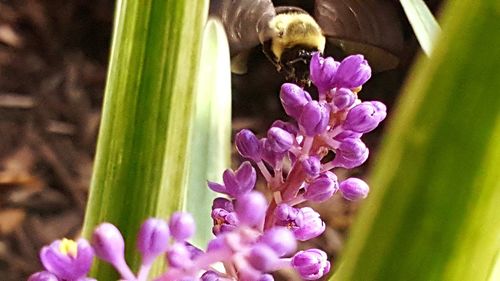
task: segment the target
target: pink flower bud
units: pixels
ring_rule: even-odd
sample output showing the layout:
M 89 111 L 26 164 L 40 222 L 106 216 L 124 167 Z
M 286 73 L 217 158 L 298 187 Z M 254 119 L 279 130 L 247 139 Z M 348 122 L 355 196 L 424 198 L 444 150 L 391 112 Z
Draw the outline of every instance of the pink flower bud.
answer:
M 351 89 L 359 87 L 363 85 L 366 81 L 370 79 L 371 75 L 371 69 L 367 62 L 362 55 L 352 55 L 347 57 L 342 61 L 338 67 L 335 78 L 335 84 L 337 88 L 347 88 Z
M 327 171 L 322 174 L 313 180 L 311 183 L 306 186 L 306 190 L 303 197 L 314 202 L 323 202 L 327 200 L 337 191 L 339 187 L 337 177 L 333 172 Z
M 314 238 L 322 234 L 326 228 L 325 224 L 321 219 L 319 213 L 315 212 L 312 208 L 308 207 L 303 207 L 305 208 L 301 208 L 299 214 L 296 226 L 292 228 L 292 230 L 297 240 L 304 241 Z
M 335 61 L 332 57 L 323 58 L 318 51 L 313 56 L 310 63 L 310 78 L 313 83 L 319 90 L 321 92 L 331 89 L 335 86 L 335 76 L 340 62 Z
M 270 147 L 274 152 L 281 153 L 286 152 L 291 148 L 294 143 L 294 136 L 285 130 L 281 128 L 277 127 L 271 127 L 268 131 L 267 135 L 267 139 Z
M 318 176 L 320 172 L 321 168 L 321 163 L 319 157 L 315 156 L 309 156 L 309 157 L 302 159 L 300 163 L 301 163 L 302 167 L 309 178 L 314 178 Z
M 252 160 L 256 162 L 261 161 L 262 148 L 261 144 L 259 140 L 254 133 L 246 129 L 244 129 L 237 133 L 235 137 L 235 141 L 236 147 L 241 156 Z
M 137 246 L 140 253 L 142 254 L 143 264 L 148 264 L 152 263 L 155 258 L 159 255 L 163 253 L 167 250 L 170 234 L 168 226 L 166 221 L 160 219 L 148 218 L 142 225 L 139 232 L 137 242 Z
M 311 101 L 305 105 L 298 121 L 301 128 L 307 136 L 314 136 L 325 132 L 329 123 L 330 113 L 330 109 L 328 105 L 315 101 Z
M 258 270 L 263 272 L 272 271 L 276 263 L 278 262 L 279 258 L 275 251 L 267 245 L 262 243 L 258 243 L 252 247 L 248 256 L 247 259 L 252 266 L 254 268 Z
M 293 234 L 290 230 L 285 227 L 275 227 L 268 230 L 261 236 L 260 241 L 273 249 L 279 257 L 281 257 L 290 254 L 296 250 L 297 244 L 296 240 Z
M 342 193 L 344 198 L 351 201 L 355 201 L 361 199 L 366 198 L 369 192 L 369 187 L 367 183 L 362 180 L 358 178 L 349 178 L 340 183 L 340 190 Z
M 369 151 L 365 144 L 358 138 L 354 139 L 350 138 L 347 138 L 342 141 L 340 145 L 336 151 L 336 155 L 333 162 L 336 167 L 341 167 L 349 169 L 357 167 L 361 165 L 368 159 Z
M 329 272 L 330 268 L 330 262 L 328 261 L 326 253 L 318 249 L 310 249 L 298 252 L 292 259 L 291 263 L 293 268 L 298 272 L 303 279 L 308 280 L 315 280 L 320 278 Z
M 385 105 L 379 102 L 374 101 L 372 102 L 363 102 L 350 109 L 348 113 L 345 121 L 343 125 L 343 129 L 349 130 L 360 133 L 365 133 L 369 132 L 373 130 L 377 127 L 379 123 L 385 119 L 386 115 L 386 109 Z
M 175 240 L 179 241 L 183 241 L 191 237 L 195 233 L 196 225 L 194 219 L 190 213 L 182 212 L 175 212 L 171 217 L 169 223 L 169 228 L 172 236 Z
M 267 201 L 263 195 L 259 192 L 253 191 L 241 197 L 236 201 L 235 208 L 238 218 L 240 222 L 249 226 L 255 226 L 260 227 L 263 223 L 265 215 L 267 208 Z
M 280 98 L 284 109 L 287 114 L 293 118 L 298 119 L 302 112 L 303 106 L 312 100 L 311 96 L 305 91 L 297 85 L 290 83 L 286 83 L 282 85 L 280 92 Z
M 339 110 L 343 110 L 349 108 L 355 101 L 357 97 L 356 96 L 350 89 L 344 88 L 339 88 L 341 89 L 336 89 L 333 95 L 332 101 L 335 106 Z

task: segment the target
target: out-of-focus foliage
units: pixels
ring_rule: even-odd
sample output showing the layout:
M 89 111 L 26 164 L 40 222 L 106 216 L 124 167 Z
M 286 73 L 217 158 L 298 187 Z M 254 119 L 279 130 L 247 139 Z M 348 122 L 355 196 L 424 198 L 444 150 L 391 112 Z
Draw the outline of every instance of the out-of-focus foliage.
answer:
M 210 216 L 212 201 L 216 194 L 207 187 L 207 180 L 220 181 L 224 169 L 230 168 L 231 136 L 231 78 L 229 48 L 223 27 L 218 21 L 210 19 L 205 27 L 196 95 L 196 113 L 192 120 L 193 124 L 191 147 L 188 157 L 190 158 L 189 174 L 185 199 L 184 208 L 194 216 L 197 224 L 197 232 L 191 242 L 200 247 L 204 248 L 209 240 L 213 235 L 211 231 L 212 223 Z
M 442 23 L 443 30 L 430 58 L 422 57 L 409 78 L 408 84 L 396 109 L 392 114 L 386 137 L 370 181 L 373 191 L 358 218 L 339 268 L 333 280 L 492 280 L 495 264 L 499 264 L 500 237 L 500 107 L 498 70 L 500 64 L 500 22 L 500 3 L 495 0 L 465 0 L 449 2 L 445 8 Z

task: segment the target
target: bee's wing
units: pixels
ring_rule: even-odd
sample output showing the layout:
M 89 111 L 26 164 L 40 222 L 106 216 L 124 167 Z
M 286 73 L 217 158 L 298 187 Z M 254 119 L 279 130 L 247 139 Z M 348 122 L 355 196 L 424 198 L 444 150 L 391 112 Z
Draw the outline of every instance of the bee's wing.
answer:
M 338 46 L 345 52 L 349 54 L 358 53 L 364 54 L 374 69 L 378 71 L 388 70 L 394 68 L 398 65 L 403 45 L 403 37 L 402 26 L 397 13 L 396 7 L 397 1 L 387 0 L 316 0 L 314 12 L 314 17 L 322 29 L 329 43 Z
M 276 15 L 272 0 L 210 0 L 210 16 L 218 17 L 222 22 L 228 38 L 231 54 L 233 55 L 256 46 L 261 43 L 270 39 L 271 35 L 268 25 L 269 21 Z

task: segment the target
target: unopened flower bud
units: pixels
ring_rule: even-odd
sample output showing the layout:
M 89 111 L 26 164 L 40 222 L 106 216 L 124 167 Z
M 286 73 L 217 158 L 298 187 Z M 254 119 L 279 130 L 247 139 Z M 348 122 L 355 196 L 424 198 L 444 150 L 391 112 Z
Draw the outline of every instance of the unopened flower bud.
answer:
M 309 178 L 314 178 L 318 176 L 320 172 L 321 167 L 321 163 L 319 157 L 317 156 L 309 156 L 309 157 L 302 159 L 300 163 L 301 163 L 303 169 Z
M 361 86 L 370 79 L 371 75 L 371 69 L 367 62 L 362 55 L 352 55 L 347 57 L 342 61 L 338 67 L 335 78 L 335 84 L 337 88 L 347 88 L 352 89 Z
M 364 163 L 368 159 L 369 151 L 365 144 L 359 139 L 348 138 L 343 140 L 338 148 L 337 148 L 335 157 L 333 162 L 336 167 L 341 167 L 349 169 L 357 167 Z
M 267 139 L 271 149 L 275 152 L 280 153 L 286 152 L 291 148 L 294 143 L 294 136 L 285 130 L 278 127 L 271 127 L 268 131 L 267 135 Z
M 304 106 L 302 112 L 298 121 L 301 128 L 307 136 L 314 136 L 325 132 L 329 123 L 330 113 L 330 108 L 326 104 L 320 103 L 316 101 L 311 101 Z
M 326 228 L 325 224 L 321 219 L 319 213 L 315 212 L 311 207 L 305 207 L 300 209 L 299 215 L 301 220 L 296 220 L 297 224 L 292 230 L 297 240 L 304 241 L 314 238 L 322 234 Z
M 286 83 L 282 85 L 280 92 L 280 98 L 284 109 L 287 114 L 292 117 L 296 119 L 300 117 L 303 108 L 305 104 L 306 104 L 312 100 L 311 96 L 299 86 L 291 83 Z
M 254 188 L 256 180 L 256 171 L 248 161 L 243 162 L 239 168 L 234 172 L 230 169 L 225 170 L 223 174 L 223 179 L 224 185 L 212 182 L 208 182 L 208 187 L 214 191 L 227 194 L 233 198 L 237 198 L 249 192 Z
M 282 161 L 286 153 L 287 152 L 277 152 L 273 150 L 268 139 L 266 138 L 261 139 L 261 140 L 263 147 L 263 152 L 262 157 L 265 161 L 267 163 L 272 167 L 275 168 L 278 164 L 281 160 Z
M 219 281 L 221 280 L 221 276 L 215 272 L 210 270 L 208 271 L 206 271 L 200 278 L 201 281 Z
M 336 89 L 332 99 L 333 103 L 337 108 L 339 110 L 343 110 L 349 108 L 354 103 L 356 99 L 356 95 L 349 89 L 345 88 L 338 88 L 340 89 Z
M 262 148 L 259 140 L 254 133 L 247 129 L 244 129 L 237 133 L 235 137 L 235 141 L 236 147 L 241 156 L 251 159 L 256 162 L 259 162 L 261 159 Z
M 271 271 L 279 259 L 279 258 L 275 251 L 267 245 L 262 243 L 256 243 L 252 248 L 247 258 L 248 262 L 252 265 L 252 267 L 260 271 L 265 272 Z
M 354 139 L 359 138 L 361 138 L 363 134 L 361 133 L 356 132 L 348 130 L 344 130 L 333 138 L 336 140 L 341 141 L 342 141 L 345 139 L 350 138 Z
M 299 273 L 302 278 L 306 280 L 315 280 L 320 278 L 329 272 L 330 268 L 330 262 L 328 261 L 326 253 L 318 249 L 310 249 L 298 252 L 292 259 L 291 263 L 293 268 Z
M 292 253 L 296 250 L 297 244 L 296 239 L 294 235 L 290 230 L 285 227 L 275 227 L 268 230 L 261 236 L 260 241 L 261 242 L 272 248 L 279 257 L 282 257 Z
M 195 233 L 196 225 L 194 219 L 190 213 L 182 212 L 175 212 L 171 217 L 169 223 L 169 228 L 172 236 L 175 240 L 179 241 L 183 241 L 191 237 Z
M 380 120 L 381 121 L 385 119 L 387 111 L 387 108 L 385 104 L 381 102 L 377 101 L 369 101 L 369 103 L 370 103 L 375 107 L 377 112 L 377 116 Z
M 265 215 L 267 208 L 267 201 L 263 195 L 259 192 L 253 191 L 241 197 L 236 201 L 235 208 L 239 221 L 244 224 L 251 226 L 259 226 L 263 223 Z
M 58 277 L 55 275 L 47 271 L 42 271 L 33 274 L 29 277 L 27 281 L 59 281 Z
M 343 125 L 343 129 L 354 131 L 360 133 L 365 133 L 369 132 L 373 130 L 377 127 L 379 123 L 385 119 L 386 115 L 386 109 L 385 105 L 379 102 L 374 101 L 372 102 L 363 102 L 350 109 L 348 113 L 345 121 Z
M 169 237 L 170 235 L 168 226 L 166 221 L 160 219 L 152 218 L 148 218 L 142 225 L 140 229 L 137 241 L 138 250 L 142 254 L 143 264 L 148 264 L 152 263 L 155 258 L 167 250 Z
M 77 241 L 66 239 L 61 240 L 57 240 L 53 242 L 48 246 L 43 247 L 40 253 L 40 258 L 45 269 L 61 279 L 71 280 L 75 280 L 86 276 L 90 269 L 94 255 L 94 251 L 88 242 L 84 239 L 80 239 Z M 49 276 L 45 274 L 41 274 L 41 276 Z
M 361 199 L 366 198 L 369 192 L 369 187 L 367 183 L 362 180 L 358 178 L 349 178 L 340 183 L 340 190 L 342 193 L 344 198 L 351 201 L 355 201 Z
M 334 81 L 335 76 L 338 67 L 340 63 L 336 61 L 331 57 L 323 58 L 318 51 L 313 56 L 310 63 L 310 79 L 314 84 L 320 91 L 324 91 L 332 88 L 335 86 Z
M 229 255 L 230 255 L 234 252 L 233 248 L 229 244 L 226 238 L 226 234 L 224 234 L 217 236 L 208 242 L 206 253 L 211 252 L 225 253 Z
M 292 221 L 296 219 L 299 213 L 299 209 L 290 206 L 286 204 L 279 204 L 276 208 L 274 212 L 274 214 L 277 220 L 285 222 L 285 226 L 288 221 Z
M 296 136 L 298 132 L 298 129 L 296 125 L 292 123 L 289 122 L 285 122 L 281 120 L 277 120 L 272 123 L 271 127 L 277 127 L 282 129 L 288 132 L 294 136 Z
M 123 237 L 119 230 L 112 224 L 108 223 L 102 223 L 94 230 L 92 238 L 92 245 L 95 250 L 97 256 L 101 259 L 108 262 L 113 265 L 121 265 L 124 261 L 124 250 L 125 246 Z
M 176 268 L 186 268 L 190 266 L 192 262 L 190 250 L 189 252 L 188 248 L 184 245 L 186 244 L 182 243 L 177 242 L 177 243 L 172 244 L 169 248 L 167 252 L 167 259 L 169 266 Z
M 329 171 L 327 171 L 322 174 L 313 180 L 311 183 L 306 186 L 306 190 L 304 194 L 304 198 L 311 201 L 316 202 L 322 202 L 327 200 L 337 191 L 339 187 L 337 177 L 335 174 Z

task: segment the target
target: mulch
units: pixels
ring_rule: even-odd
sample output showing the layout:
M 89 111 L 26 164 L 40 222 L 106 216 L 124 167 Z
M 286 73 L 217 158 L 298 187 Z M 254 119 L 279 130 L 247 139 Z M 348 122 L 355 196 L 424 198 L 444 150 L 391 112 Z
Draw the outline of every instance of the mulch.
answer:
M 77 235 L 81 226 L 91 170 L 104 87 L 113 9 L 113 1 L 46 1 L 29 0 L 25 1 L 0 1 L 0 166 L 0 280 L 25 280 L 29 274 L 39 269 L 38 252 L 42 246 L 59 237 L 73 237 Z

